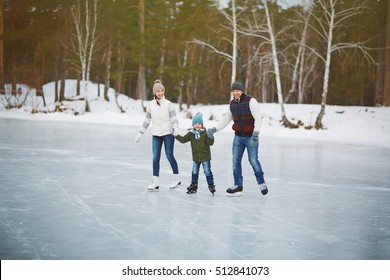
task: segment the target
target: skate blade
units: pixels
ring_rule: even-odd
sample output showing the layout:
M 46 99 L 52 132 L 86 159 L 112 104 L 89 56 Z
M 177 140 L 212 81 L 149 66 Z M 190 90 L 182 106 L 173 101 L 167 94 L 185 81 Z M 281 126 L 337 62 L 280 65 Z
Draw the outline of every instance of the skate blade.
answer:
M 169 187 L 169 190 L 174 190 L 178 188 L 181 184 L 181 182 L 178 183 L 178 184 L 172 187 Z
M 242 192 L 236 192 L 234 193 L 226 193 L 226 196 L 231 197 L 238 197 L 242 196 Z

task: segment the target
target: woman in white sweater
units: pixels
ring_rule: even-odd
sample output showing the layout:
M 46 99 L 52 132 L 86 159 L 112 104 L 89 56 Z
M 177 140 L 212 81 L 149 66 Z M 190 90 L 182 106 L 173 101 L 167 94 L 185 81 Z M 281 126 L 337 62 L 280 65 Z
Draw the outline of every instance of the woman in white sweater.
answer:
M 153 88 L 154 100 L 149 103 L 144 121 L 138 133 L 135 140 L 137 143 L 152 122 L 152 133 L 153 171 L 153 177 L 152 184 L 147 187 L 149 191 L 159 191 L 159 182 L 160 162 L 162 146 L 164 144 L 165 153 L 173 172 L 173 177 L 172 182 L 169 187 L 171 190 L 176 188 L 181 185 L 179 178 L 178 164 L 174 156 L 174 145 L 175 139 L 174 135 L 177 135 L 178 131 L 178 119 L 172 102 L 165 98 L 165 89 L 160 80 L 155 80 Z

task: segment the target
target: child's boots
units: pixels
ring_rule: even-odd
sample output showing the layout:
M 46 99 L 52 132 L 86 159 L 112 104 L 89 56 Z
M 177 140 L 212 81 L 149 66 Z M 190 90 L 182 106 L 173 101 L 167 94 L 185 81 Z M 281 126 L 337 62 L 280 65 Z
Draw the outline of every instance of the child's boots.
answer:
M 187 194 L 189 194 L 196 193 L 198 188 L 198 184 L 196 183 L 191 183 L 191 184 L 187 189 Z
M 215 185 L 209 185 L 208 187 L 210 192 L 214 195 L 214 194 L 216 190 L 215 189 Z

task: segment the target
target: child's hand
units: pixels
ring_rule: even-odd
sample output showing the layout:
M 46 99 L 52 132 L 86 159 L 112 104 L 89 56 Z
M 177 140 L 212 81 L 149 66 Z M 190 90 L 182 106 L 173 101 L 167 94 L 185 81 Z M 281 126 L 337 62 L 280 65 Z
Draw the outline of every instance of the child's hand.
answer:
M 214 133 L 217 131 L 215 127 L 208 129 L 206 133 L 207 133 L 207 136 L 211 139 L 215 138 L 214 137 Z

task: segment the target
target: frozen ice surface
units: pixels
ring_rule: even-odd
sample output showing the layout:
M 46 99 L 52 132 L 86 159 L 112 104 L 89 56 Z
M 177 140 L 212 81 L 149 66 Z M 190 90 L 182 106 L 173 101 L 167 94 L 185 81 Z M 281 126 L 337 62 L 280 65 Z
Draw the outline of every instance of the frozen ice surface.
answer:
M 183 186 L 174 192 L 167 189 L 171 179 L 171 170 L 163 152 L 161 162 L 161 191 L 156 193 L 146 192 L 146 186 L 151 182 L 151 137 L 148 131 L 139 144 L 134 142 L 137 127 L 59 122 L 41 122 L 0 119 L 0 259 L 184 259 L 390 259 L 390 150 L 382 148 L 260 137 L 260 157 L 269 188 L 269 195 L 262 196 L 256 184 L 252 170 L 245 154 L 243 159 L 244 179 L 244 192 L 242 197 L 225 197 L 225 190 L 232 185 L 231 143 L 233 135 L 229 129 L 215 134 L 215 144 L 212 148 L 212 165 L 217 191 L 214 197 L 208 192 L 204 173 L 200 174 L 200 187 L 197 194 L 187 195 L 186 188 L 190 182 L 192 162 L 190 144 L 175 143 L 175 154 L 179 165 Z

